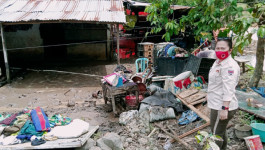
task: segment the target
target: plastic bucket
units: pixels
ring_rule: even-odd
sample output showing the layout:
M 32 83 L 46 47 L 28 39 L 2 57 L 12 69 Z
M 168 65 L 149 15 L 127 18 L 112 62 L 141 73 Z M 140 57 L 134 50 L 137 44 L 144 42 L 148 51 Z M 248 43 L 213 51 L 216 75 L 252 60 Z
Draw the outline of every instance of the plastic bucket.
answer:
M 262 142 L 265 142 L 265 124 L 263 123 L 251 123 L 250 127 L 251 126 L 252 127 L 252 131 L 253 135 L 259 135 Z

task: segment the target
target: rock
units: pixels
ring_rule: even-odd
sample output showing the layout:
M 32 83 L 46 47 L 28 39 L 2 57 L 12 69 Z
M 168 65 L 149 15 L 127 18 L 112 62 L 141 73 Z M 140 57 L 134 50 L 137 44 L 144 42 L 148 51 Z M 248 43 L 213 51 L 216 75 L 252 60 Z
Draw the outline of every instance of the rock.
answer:
M 133 142 L 133 139 L 132 138 L 128 138 L 127 137 L 126 142 L 131 143 Z
M 132 128 L 131 132 L 133 133 L 137 133 L 140 132 L 140 129 L 137 127 L 133 128 Z
M 121 138 L 117 133 L 109 132 L 111 133 L 107 133 L 104 137 L 102 137 L 103 142 L 109 147 L 113 150 L 122 150 L 123 148 L 123 144 L 121 140 Z
M 90 150 L 103 150 L 101 148 L 97 146 L 94 146 L 89 149 Z
M 146 145 L 148 142 L 149 141 L 145 138 L 141 138 L 137 141 L 142 145 Z
M 98 147 L 99 147 L 103 150 L 113 150 L 105 144 L 102 138 L 101 138 L 96 141 L 98 142 L 96 142 Z
M 77 150 L 85 150 L 92 149 L 92 147 L 96 146 L 96 143 L 93 139 L 89 138 L 83 146 L 79 148 L 74 149 Z M 93 150 L 94 150 L 94 149 L 93 148 Z
M 129 145 L 129 143 L 127 142 L 124 143 L 124 148 L 127 148 Z
M 70 107 L 74 107 L 75 106 L 75 102 L 71 100 L 68 100 L 68 102 L 67 106 Z

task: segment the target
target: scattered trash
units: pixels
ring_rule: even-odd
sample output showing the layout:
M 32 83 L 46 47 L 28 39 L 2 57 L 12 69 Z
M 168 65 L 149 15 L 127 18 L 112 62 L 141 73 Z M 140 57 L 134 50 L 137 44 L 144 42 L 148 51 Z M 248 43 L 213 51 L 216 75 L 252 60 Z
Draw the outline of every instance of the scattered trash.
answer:
M 179 121 L 179 125 L 187 125 L 192 122 L 197 120 L 198 118 L 199 120 L 199 117 L 195 112 L 191 110 L 188 110 L 184 112 L 183 111 L 182 115 L 178 121 Z
M 248 150 L 264 150 L 263 147 L 262 143 L 261 142 L 260 136 L 259 135 L 256 135 L 247 137 L 244 138 L 247 146 Z

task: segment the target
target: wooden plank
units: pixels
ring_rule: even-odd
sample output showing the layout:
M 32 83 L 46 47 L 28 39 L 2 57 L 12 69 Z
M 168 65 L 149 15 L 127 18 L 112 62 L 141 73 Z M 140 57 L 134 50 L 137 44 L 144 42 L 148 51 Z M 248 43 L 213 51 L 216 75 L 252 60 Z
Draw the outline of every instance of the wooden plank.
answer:
M 0 149 L 10 150 L 14 150 L 19 149 L 19 150 L 24 149 L 51 149 L 68 148 L 75 148 L 83 146 L 88 139 L 89 138 L 98 130 L 99 126 L 90 126 L 89 129 L 89 131 L 85 134 L 79 137 L 80 138 L 64 139 L 58 139 L 54 141 L 46 141 L 46 143 L 38 146 L 31 146 L 31 143 L 29 142 L 21 144 L 14 145 L 0 146 Z
M 189 90 L 184 91 L 179 94 L 179 97 L 184 98 L 188 97 L 199 92 L 199 90 L 195 89 L 187 89 Z
M 206 122 L 206 123 L 198 127 L 183 134 L 179 136 L 180 139 L 185 137 L 191 134 L 204 128 L 210 125 L 210 122 Z
M 200 93 L 197 93 L 189 97 L 185 98 L 186 102 L 190 104 L 191 103 L 206 97 L 207 95 L 207 94 L 203 92 L 198 92 Z
M 194 105 L 202 103 L 207 100 L 205 99 L 207 98 L 203 98 L 194 102 L 190 103 L 190 105 Z
M 207 122 L 210 122 L 210 120 L 207 116 L 202 113 L 192 105 L 189 104 L 183 99 L 179 96 L 177 94 L 177 98 L 179 98 L 182 102 L 184 104 L 197 114 L 199 116 Z

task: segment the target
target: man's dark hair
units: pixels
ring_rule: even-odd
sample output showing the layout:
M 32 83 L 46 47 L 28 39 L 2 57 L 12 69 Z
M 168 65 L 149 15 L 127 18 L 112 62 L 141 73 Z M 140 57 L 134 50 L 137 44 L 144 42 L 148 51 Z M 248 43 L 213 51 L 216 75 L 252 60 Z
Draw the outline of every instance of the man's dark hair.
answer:
M 228 45 L 230 50 L 231 48 L 232 50 L 232 39 L 227 37 L 225 38 L 218 38 L 217 43 L 220 41 L 225 41 Z

